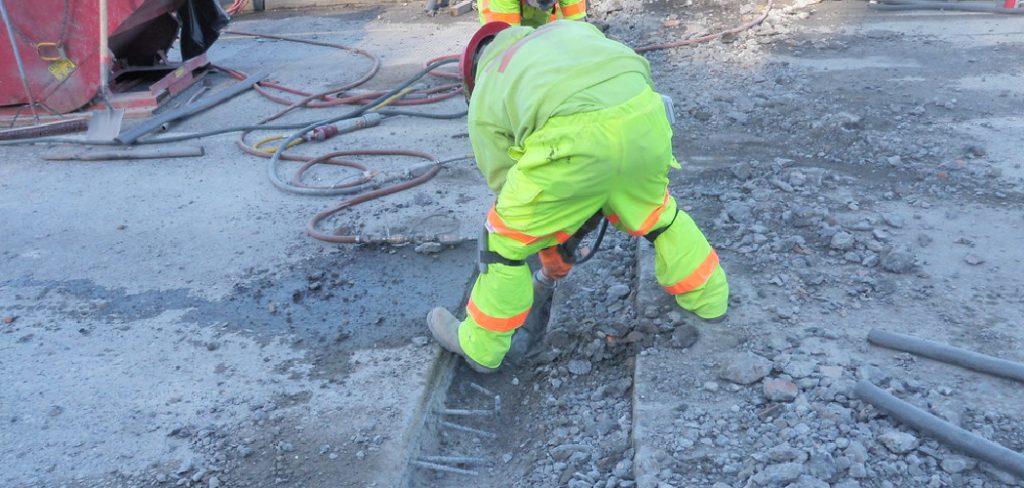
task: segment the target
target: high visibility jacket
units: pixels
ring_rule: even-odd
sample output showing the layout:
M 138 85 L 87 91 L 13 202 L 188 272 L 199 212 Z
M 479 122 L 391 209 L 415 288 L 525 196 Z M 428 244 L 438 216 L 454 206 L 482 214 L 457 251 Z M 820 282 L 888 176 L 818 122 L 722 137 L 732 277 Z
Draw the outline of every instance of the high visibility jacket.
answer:
M 525 139 L 543 126 L 550 117 L 574 113 L 573 103 L 584 103 L 593 98 L 623 101 L 637 93 L 617 93 L 619 84 L 613 81 L 624 76 L 639 77 L 653 88 L 648 61 L 623 44 L 607 39 L 599 29 L 587 23 L 571 21 L 558 21 L 537 29 L 526 27 L 513 27 L 500 32 L 481 54 L 477 67 L 475 87 L 470 100 L 468 117 L 469 133 L 478 166 L 491 189 L 497 194 L 503 186 L 506 174 L 523 153 Z M 578 95 L 599 85 L 594 97 L 582 97 Z M 637 83 L 626 83 L 622 89 L 635 87 Z M 591 107 L 579 107 L 577 111 L 592 111 Z
M 586 0 L 558 0 L 551 11 L 544 11 L 526 4 L 525 0 L 479 0 L 478 12 L 481 24 L 496 21 L 505 22 L 514 26 L 521 25 L 537 27 L 559 19 L 574 20 L 583 19 L 586 15 Z

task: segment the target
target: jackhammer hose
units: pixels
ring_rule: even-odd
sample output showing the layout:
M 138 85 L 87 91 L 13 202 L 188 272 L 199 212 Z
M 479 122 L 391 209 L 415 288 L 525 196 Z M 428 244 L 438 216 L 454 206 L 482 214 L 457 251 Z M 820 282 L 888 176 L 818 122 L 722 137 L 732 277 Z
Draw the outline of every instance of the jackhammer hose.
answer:
M 137 141 L 132 145 L 146 145 L 182 142 L 235 132 L 258 131 L 282 131 L 299 129 L 316 123 L 319 121 L 308 121 L 288 124 L 237 126 L 172 136 L 154 137 Z M 125 146 L 121 143 L 116 141 L 89 140 L 78 138 L 52 136 L 6 140 L 0 140 L 0 146 L 4 146 L 57 143 L 64 144 L 110 146 Z M 376 112 L 387 117 L 396 116 L 404 116 L 444 120 L 454 120 L 466 116 L 468 112 L 464 111 L 447 114 L 438 114 L 408 110 L 394 109 L 383 109 Z
M 857 397 L 881 410 L 900 422 L 936 439 L 949 446 L 1014 474 L 1024 479 L 1024 455 L 947 422 L 909 403 L 899 399 L 865 380 L 861 380 L 854 388 L 854 393 Z
M 412 85 L 437 67 L 456 62 L 458 60 L 442 60 L 430 64 L 408 80 L 380 96 L 371 103 L 355 109 L 346 114 L 324 120 L 307 126 L 292 134 L 278 146 L 285 149 L 274 152 L 267 164 L 267 176 L 275 186 L 283 191 L 304 195 L 314 195 L 331 196 L 352 192 L 346 189 L 309 188 L 294 186 L 280 179 L 277 170 L 278 163 L 290 144 L 318 126 L 332 124 L 339 121 L 358 117 L 383 103 Z
M 365 202 L 417 186 L 433 178 L 445 164 L 463 160 L 472 159 L 472 156 L 463 156 L 440 161 L 428 154 L 414 151 L 401 151 L 401 154 L 429 160 L 433 162 L 423 173 L 411 179 L 395 185 L 364 193 L 317 213 L 307 224 L 306 229 L 307 234 L 314 238 L 325 242 L 359 244 L 403 244 L 411 242 L 430 240 L 439 242 L 443 244 L 452 244 L 467 240 L 454 235 L 444 234 L 439 235 L 431 234 L 391 234 L 379 237 L 360 235 L 327 234 L 316 229 L 319 223 L 337 213 Z
M 256 84 L 255 90 L 267 99 L 289 107 L 272 117 L 277 118 L 299 107 L 312 108 L 322 108 L 343 105 L 358 105 L 367 103 L 376 97 L 380 96 L 383 92 L 370 92 L 342 97 L 334 95 L 361 86 L 374 77 L 379 70 L 381 62 L 377 56 L 362 49 L 342 44 L 308 40 L 296 37 L 227 30 L 223 33 L 252 37 L 280 40 L 333 48 L 348 51 L 371 59 L 372 65 L 362 76 L 351 82 L 316 93 L 310 93 L 269 81 L 264 81 Z M 392 102 L 396 105 L 417 105 L 437 102 L 458 95 L 461 91 L 459 82 L 434 88 L 415 90 L 411 93 L 416 97 Z M 269 88 L 301 96 L 299 100 L 293 101 L 270 93 Z M 219 67 L 218 68 L 236 78 L 244 78 L 245 74 L 236 70 Z M 434 75 L 445 78 L 451 78 L 445 73 L 434 73 Z
M 576 265 L 581 265 L 592 259 L 600 249 L 600 246 L 605 236 L 609 223 L 606 217 L 602 221 L 598 234 L 595 239 L 595 242 L 593 247 L 587 255 L 577 260 Z

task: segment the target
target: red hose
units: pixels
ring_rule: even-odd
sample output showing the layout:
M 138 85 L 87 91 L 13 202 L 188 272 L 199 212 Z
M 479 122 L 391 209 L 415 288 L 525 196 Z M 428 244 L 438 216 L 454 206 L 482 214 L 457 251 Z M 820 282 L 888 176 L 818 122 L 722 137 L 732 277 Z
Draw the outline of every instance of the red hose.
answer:
M 248 4 L 248 0 L 235 0 L 234 3 L 227 8 L 226 11 L 232 17 L 236 15 L 244 9 Z
M 397 234 L 389 235 L 382 237 L 348 234 L 340 234 L 340 229 L 336 230 L 334 234 L 327 234 L 317 229 L 318 224 L 324 220 L 344 210 L 369 201 L 423 184 L 433 178 L 442 167 L 438 164 L 433 166 L 421 175 L 406 181 L 365 193 L 339 203 L 316 214 L 306 225 L 306 233 L 317 240 L 335 243 L 386 244 L 401 244 L 411 242 L 424 236 Z M 404 150 L 362 150 L 360 151 L 349 151 L 348 154 L 384 155 L 403 155 L 425 159 L 437 163 L 437 159 L 431 155 L 423 152 Z M 450 236 L 429 236 L 433 238 L 446 239 L 453 242 L 457 239 Z
M 281 116 L 299 107 L 314 108 L 324 108 L 345 105 L 363 105 L 386 92 L 376 91 L 341 97 L 336 95 L 360 86 L 373 78 L 380 69 L 380 61 L 378 57 L 362 49 L 340 44 L 309 40 L 286 36 L 227 30 L 223 33 L 237 35 L 281 40 L 345 50 L 369 58 L 373 64 L 362 76 L 347 84 L 317 93 L 311 93 L 274 82 L 266 81 L 256 85 L 255 90 L 269 100 L 289 107 L 265 122 Z M 456 83 L 433 88 L 413 90 L 404 98 L 391 103 L 396 106 L 420 105 L 434 103 L 453 97 L 461 93 L 461 84 Z M 293 100 L 273 94 L 270 90 L 275 90 L 301 96 L 300 100 Z M 235 78 L 244 78 L 245 73 L 231 69 L 223 70 Z M 433 75 L 443 78 L 450 78 L 452 73 L 436 70 Z M 458 55 L 449 55 L 437 59 L 451 58 Z

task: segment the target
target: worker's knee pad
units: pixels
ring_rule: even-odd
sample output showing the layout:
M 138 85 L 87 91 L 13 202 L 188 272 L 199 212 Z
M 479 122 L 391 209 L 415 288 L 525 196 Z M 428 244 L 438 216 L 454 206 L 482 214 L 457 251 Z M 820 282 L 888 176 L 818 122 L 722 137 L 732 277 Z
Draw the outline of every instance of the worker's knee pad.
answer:
M 653 229 L 643 236 L 647 240 L 652 244 L 654 244 L 658 237 L 668 230 L 675 222 L 680 212 L 681 211 L 677 208 L 675 213 L 671 221 L 666 225 L 657 229 Z
M 490 264 L 502 264 L 508 266 L 522 266 L 526 264 L 526 260 L 518 260 L 510 259 L 497 252 L 490 249 L 489 243 L 490 233 L 485 226 L 478 240 L 478 269 L 481 274 L 486 274 Z

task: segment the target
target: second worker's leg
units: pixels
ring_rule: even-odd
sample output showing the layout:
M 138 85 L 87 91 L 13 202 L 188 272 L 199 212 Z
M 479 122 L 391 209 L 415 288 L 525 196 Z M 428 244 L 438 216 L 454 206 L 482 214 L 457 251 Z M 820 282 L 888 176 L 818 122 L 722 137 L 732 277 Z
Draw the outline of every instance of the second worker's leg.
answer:
M 676 210 L 674 201 L 671 206 L 672 212 L 662 216 L 662 221 L 669 220 L 665 224 L 657 226 L 648 237 L 653 237 L 656 257 L 655 271 L 659 284 L 674 296 L 678 305 L 704 319 L 713 320 L 724 316 L 728 308 L 729 289 L 725 274 L 720 264 L 716 253 L 691 217 L 684 212 Z

